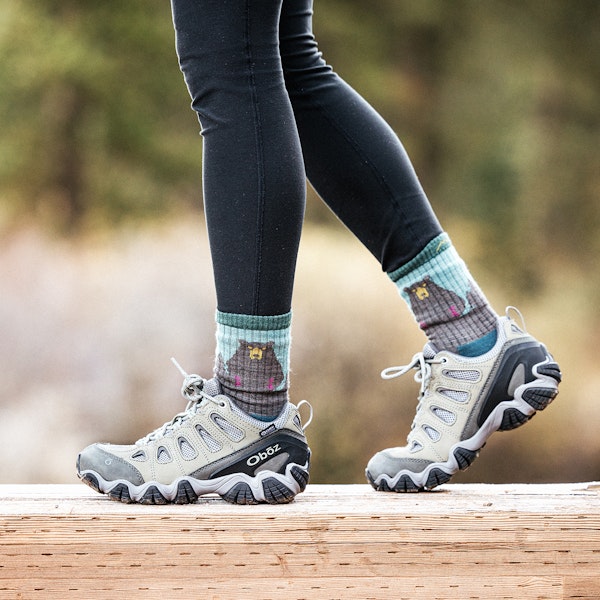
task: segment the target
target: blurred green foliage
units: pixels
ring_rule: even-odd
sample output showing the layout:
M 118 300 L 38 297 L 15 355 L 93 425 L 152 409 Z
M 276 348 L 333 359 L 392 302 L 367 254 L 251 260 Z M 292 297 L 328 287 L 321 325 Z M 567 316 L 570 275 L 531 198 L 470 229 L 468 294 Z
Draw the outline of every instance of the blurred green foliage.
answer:
M 71 231 L 100 218 L 113 220 L 165 212 L 174 196 L 189 200 L 191 185 L 197 186 L 200 151 L 195 116 L 185 109 L 187 95 L 177 66 L 169 6 L 163 2 L 151 0 L 129 0 L 125 4 L 114 0 L 9 0 L 0 6 L 0 119 L 2 126 L 0 148 L 0 178 L 3 195 L 12 216 L 26 214 L 47 220 L 54 226 Z
M 596 0 L 341 0 L 315 0 L 315 30 L 326 59 L 386 117 L 404 141 L 436 210 L 476 226 L 480 261 L 490 264 L 509 287 L 531 294 L 544 285 L 539 269 L 531 266 L 549 253 L 594 273 L 592 280 L 600 284 L 595 257 L 600 248 L 600 163 L 598 149 L 600 126 L 600 3 Z M 71 232 L 102 223 L 159 215 L 200 203 L 200 144 L 197 123 L 177 64 L 169 5 L 162 0 L 7 0 L 0 5 L 0 163 L 1 225 L 8 226 L 30 217 L 59 230 Z M 310 200 L 308 218 L 323 219 L 325 211 Z

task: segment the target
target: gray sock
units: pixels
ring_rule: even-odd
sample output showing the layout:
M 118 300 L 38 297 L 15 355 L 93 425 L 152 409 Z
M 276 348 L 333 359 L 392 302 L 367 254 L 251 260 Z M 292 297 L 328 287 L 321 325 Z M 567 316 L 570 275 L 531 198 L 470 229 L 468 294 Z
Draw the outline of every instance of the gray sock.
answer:
M 418 323 L 437 350 L 447 350 L 466 356 L 478 356 L 492 348 L 496 342 L 498 317 L 479 288 L 453 246 L 446 233 L 435 238 L 412 261 L 389 274 L 399 291 L 410 307 Z
M 275 316 L 263 316 L 239 315 L 217 311 L 217 347 L 214 373 L 222 387 L 222 391 L 244 411 L 257 417 L 269 419 L 277 416 L 288 400 L 289 374 L 289 351 L 291 339 L 291 313 Z

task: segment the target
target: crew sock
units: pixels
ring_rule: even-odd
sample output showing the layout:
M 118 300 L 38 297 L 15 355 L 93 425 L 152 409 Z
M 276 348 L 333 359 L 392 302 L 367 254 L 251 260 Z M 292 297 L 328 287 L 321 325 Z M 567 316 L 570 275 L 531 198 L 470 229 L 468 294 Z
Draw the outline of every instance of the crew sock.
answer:
M 288 391 L 289 353 L 291 338 L 291 313 L 273 316 L 258 316 L 227 313 L 217 311 L 216 317 L 217 329 L 216 334 L 217 346 L 214 373 L 222 388 L 223 393 L 244 411 L 259 419 L 270 420 L 278 415 L 288 400 Z
M 415 258 L 389 274 L 401 295 L 406 301 L 419 325 L 423 330 L 436 351 L 447 350 L 465 356 L 478 356 L 490 350 L 496 344 L 498 318 L 457 252 L 446 233 L 442 233 L 431 241 Z

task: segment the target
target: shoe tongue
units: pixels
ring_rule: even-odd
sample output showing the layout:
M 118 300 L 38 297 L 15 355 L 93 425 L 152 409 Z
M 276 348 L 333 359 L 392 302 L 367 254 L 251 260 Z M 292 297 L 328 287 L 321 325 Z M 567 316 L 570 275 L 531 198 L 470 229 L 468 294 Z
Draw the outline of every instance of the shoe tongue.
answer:
M 437 354 L 437 350 L 434 345 L 430 342 L 429 342 L 424 346 L 423 353 L 424 358 L 428 359 L 433 358 Z
M 219 382 L 215 377 L 204 382 L 203 391 L 210 396 L 216 396 L 221 394 L 221 386 Z

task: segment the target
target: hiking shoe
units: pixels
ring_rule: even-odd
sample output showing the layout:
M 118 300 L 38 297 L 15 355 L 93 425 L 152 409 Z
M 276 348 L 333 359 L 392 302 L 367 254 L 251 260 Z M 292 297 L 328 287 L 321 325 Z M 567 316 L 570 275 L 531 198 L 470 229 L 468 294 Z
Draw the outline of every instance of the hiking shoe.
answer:
M 163 426 L 131 445 L 94 444 L 81 451 L 77 461 L 78 476 L 93 489 L 125 503 L 137 502 L 142 504 L 193 503 L 202 495 L 215 492 L 228 502 L 239 504 L 287 503 L 304 490 L 308 482 L 310 453 L 299 414 L 298 407 L 288 403 L 277 418 L 270 422 L 261 421 L 245 413 L 221 392 L 217 379 L 206 380 L 197 375 L 185 374 L 182 395 L 189 401 L 186 409 Z
M 366 476 L 373 487 L 380 491 L 413 492 L 431 489 L 450 480 L 453 474 L 470 466 L 492 432 L 514 429 L 526 423 L 537 411 L 542 410 L 556 397 L 561 376 L 560 368 L 542 344 L 526 333 L 524 323 L 521 330 L 509 315 L 510 306 L 505 317 L 499 318 L 497 343 L 490 351 L 479 357 L 469 358 L 445 351 L 437 352 L 429 344 L 406 366 L 389 368 L 382 372 L 382 377 L 388 379 L 402 375 L 416 368 L 415 380 L 421 385 L 416 414 L 405 446 L 383 450 L 372 457 L 366 468 Z

